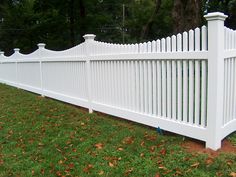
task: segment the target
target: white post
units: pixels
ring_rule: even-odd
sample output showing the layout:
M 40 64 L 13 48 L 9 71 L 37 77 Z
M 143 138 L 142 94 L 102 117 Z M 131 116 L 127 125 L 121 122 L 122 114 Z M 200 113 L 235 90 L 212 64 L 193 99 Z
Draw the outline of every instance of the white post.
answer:
M 207 118 L 207 129 L 208 133 L 207 134 L 206 147 L 215 150 L 221 148 L 221 129 L 223 117 L 223 103 L 224 81 L 224 20 L 228 17 L 222 13 L 216 12 L 214 13 L 210 13 L 204 16 L 208 23 L 208 89 Z
M 38 46 L 39 51 L 40 49 L 39 53 L 40 51 L 39 55 L 39 59 L 40 69 L 40 81 L 41 95 L 43 97 L 45 97 L 44 92 L 43 85 L 43 81 L 42 66 L 42 50 L 45 49 L 46 44 L 42 43 L 39 43 Z
M 20 84 L 18 78 L 18 64 L 17 59 L 15 63 L 16 77 L 15 75 L 16 79 L 16 83 L 15 83 L 18 89 L 20 88 L 19 85 Z M 19 53 L 20 51 L 20 49 L 19 48 L 15 48 L 14 51 L 15 53 Z
M 3 59 L 4 59 L 4 52 L 2 51 L 0 51 L 0 60 Z M 1 77 L 0 79 L 0 83 L 4 83 Z M 0 62 L 0 66 L 2 64 L 1 60 Z
M 94 40 L 96 36 L 97 35 L 91 34 L 87 34 L 83 36 L 85 40 L 85 49 L 87 57 L 86 63 L 87 79 L 87 83 L 88 99 L 88 105 L 89 113 L 93 113 L 92 106 L 92 96 L 91 79 L 91 68 L 90 57 L 89 59 L 90 54 L 91 54 L 89 50 L 90 50 L 91 44 Z

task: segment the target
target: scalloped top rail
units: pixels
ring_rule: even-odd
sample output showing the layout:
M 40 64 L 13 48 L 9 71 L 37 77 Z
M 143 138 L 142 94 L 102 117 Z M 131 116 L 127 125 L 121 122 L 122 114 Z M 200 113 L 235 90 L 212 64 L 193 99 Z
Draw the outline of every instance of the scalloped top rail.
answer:
M 233 30 L 226 27 L 224 27 L 224 37 L 225 35 L 224 40 L 224 49 L 227 50 L 232 50 L 236 49 L 236 30 Z
M 207 26 L 202 26 L 201 28 L 197 28 L 181 34 L 173 35 L 170 37 L 160 39 L 142 43 L 136 44 L 114 44 L 96 41 L 94 39 L 95 35 L 93 35 L 93 39 L 87 39 L 87 36 L 85 34 L 85 42 L 82 43 L 70 49 L 62 51 L 54 51 L 45 49 L 45 44 L 38 44 L 39 49 L 30 54 L 26 55 L 20 53 L 19 49 L 15 49 L 14 54 L 8 57 L 4 56 L 3 53 L 0 56 L 1 59 L 37 59 L 40 57 L 47 58 L 78 57 L 102 55 L 108 55 L 127 54 L 150 53 L 173 52 L 178 52 L 207 51 Z

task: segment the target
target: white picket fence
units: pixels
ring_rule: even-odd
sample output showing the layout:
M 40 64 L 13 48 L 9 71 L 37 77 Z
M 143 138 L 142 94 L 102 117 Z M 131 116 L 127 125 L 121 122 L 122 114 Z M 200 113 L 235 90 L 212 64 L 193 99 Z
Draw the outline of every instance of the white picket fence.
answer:
M 63 101 L 88 108 L 90 113 L 94 110 L 102 112 L 151 126 L 156 127 L 207 142 L 205 146 L 215 150 L 221 147 L 221 140 L 228 135 L 236 130 L 236 31 L 224 27 L 225 14 L 219 13 L 211 13 L 205 16 L 209 25 L 173 36 L 145 43 L 124 45 L 94 41 L 95 35 L 84 35 L 85 42 L 73 48 L 63 51 L 53 51 L 45 49 L 45 44 L 38 44 L 39 49 L 28 55 L 19 54 L 19 49 L 15 49 L 15 53 L 11 57 L 6 57 L 1 52 L 0 61 L 0 82 Z

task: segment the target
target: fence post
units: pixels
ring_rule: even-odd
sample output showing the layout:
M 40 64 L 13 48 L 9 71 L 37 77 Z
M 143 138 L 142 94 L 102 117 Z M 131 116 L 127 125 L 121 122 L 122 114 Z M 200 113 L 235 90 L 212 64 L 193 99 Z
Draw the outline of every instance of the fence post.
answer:
M 208 92 L 207 115 L 207 132 L 206 147 L 215 150 L 221 148 L 221 129 L 223 118 L 223 104 L 224 82 L 224 22 L 227 16 L 222 13 L 218 12 L 208 13 L 205 17 L 208 23 L 208 87 L 207 94 Z
M 97 35 L 91 34 L 87 34 L 82 37 L 85 39 L 85 52 L 87 57 L 86 60 L 86 64 L 87 78 L 87 82 L 88 98 L 88 105 L 89 113 L 93 113 L 92 106 L 92 96 L 91 79 L 91 64 L 89 56 L 91 55 L 91 44 L 94 40 L 96 36 Z
M 4 59 L 4 52 L 3 51 L 0 51 L 0 60 L 2 59 Z M 2 78 L 0 78 L 0 83 L 5 83 L 3 82 Z M 0 65 L 2 65 L 2 62 L 0 61 Z M 0 77 L 2 77 L 0 76 Z
M 38 46 L 39 53 L 39 57 L 40 71 L 40 82 L 41 96 L 44 97 L 45 97 L 44 93 L 43 84 L 43 80 L 42 65 L 42 50 L 45 49 L 46 44 L 42 43 L 40 43 L 36 46 Z
M 16 58 L 15 65 L 15 70 L 16 74 L 15 78 L 16 76 L 15 80 L 16 78 L 16 83 L 15 83 L 17 88 L 19 89 L 20 87 L 19 86 L 20 82 L 19 84 L 18 73 L 18 62 Z M 20 51 L 20 49 L 19 48 L 15 48 L 14 51 L 15 53 L 19 53 Z

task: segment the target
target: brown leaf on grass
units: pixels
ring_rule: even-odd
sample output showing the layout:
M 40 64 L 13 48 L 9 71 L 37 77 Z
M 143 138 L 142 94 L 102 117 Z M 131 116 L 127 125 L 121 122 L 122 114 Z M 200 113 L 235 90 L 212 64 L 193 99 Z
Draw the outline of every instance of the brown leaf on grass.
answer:
M 140 157 L 144 157 L 144 153 L 142 153 L 141 152 Z
M 155 146 L 151 146 L 150 148 L 150 152 L 154 152 L 155 150 Z
M 73 163 L 69 163 L 71 164 L 68 164 L 68 166 L 70 169 L 74 168 L 74 164 Z
M 131 168 L 127 170 L 126 169 L 125 176 L 128 176 L 134 169 L 135 168 Z
M 127 137 L 125 138 L 124 138 L 122 142 L 125 144 L 133 144 L 134 142 L 134 137 Z
M 61 172 L 59 170 L 58 172 L 57 170 L 56 175 L 60 177 L 61 176 L 62 176 Z
M 200 164 L 201 163 L 197 162 L 193 164 L 192 163 L 191 167 L 198 168 L 198 167 Z
M 86 173 L 88 173 L 93 167 L 93 165 L 89 164 L 82 170 Z
M 233 162 L 232 160 L 228 160 L 227 163 L 228 166 L 230 166 L 234 163 Z
M 232 177 L 236 177 L 236 172 L 231 172 L 230 175 Z
M 112 167 L 114 167 L 114 164 L 111 162 L 109 162 L 109 166 Z
M 61 152 L 63 151 L 58 148 L 56 148 L 57 151 Z
M 162 165 L 161 164 L 158 168 L 160 169 L 167 170 L 167 168 Z
M 216 172 L 216 176 L 220 177 L 224 175 L 223 174 L 222 172 Z
M 124 149 L 120 147 L 116 150 L 121 151 L 125 150 Z
M 40 142 L 39 141 L 38 146 L 44 146 L 44 144 Z
M 4 162 L 1 158 L 0 161 L 0 166 L 3 165 Z
M 175 176 L 182 175 L 183 175 L 180 169 L 178 168 L 175 169 L 176 173 L 175 171 Z
M 145 142 L 143 140 L 140 144 L 140 146 L 144 147 L 143 146 L 145 145 Z
M 99 176 L 100 174 L 100 176 L 104 174 L 104 171 L 102 169 L 98 174 Z
M 161 155 L 166 155 L 166 148 L 165 150 L 164 148 L 160 150 Z
M 32 176 L 36 173 L 35 172 L 33 168 L 31 172 Z
M 213 158 L 207 158 L 205 162 L 207 164 L 205 165 L 210 165 L 214 162 Z
M 83 126 L 86 124 L 83 122 L 81 122 L 80 125 Z
M 157 138 L 157 136 L 155 135 L 145 135 L 146 140 L 151 141 L 155 141 Z
M 34 139 L 32 138 L 27 141 L 31 144 L 34 142 Z
M 59 159 L 58 164 L 63 164 L 63 162 L 64 161 L 60 160 Z
M 44 175 L 45 171 L 44 169 L 41 169 L 41 174 Z
M 94 145 L 97 149 L 102 149 L 103 148 L 103 144 L 102 143 L 98 143 Z
M 156 177 L 160 177 L 160 174 L 158 173 L 154 176 Z

